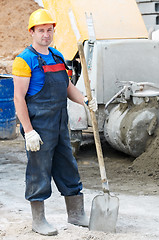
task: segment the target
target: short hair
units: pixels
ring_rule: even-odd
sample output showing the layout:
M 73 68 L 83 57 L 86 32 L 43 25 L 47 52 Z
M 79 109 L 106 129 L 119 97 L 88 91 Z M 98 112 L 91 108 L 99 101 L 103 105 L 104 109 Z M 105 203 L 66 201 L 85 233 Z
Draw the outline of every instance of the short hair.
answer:
M 30 30 L 34 31 L 34 25 Z

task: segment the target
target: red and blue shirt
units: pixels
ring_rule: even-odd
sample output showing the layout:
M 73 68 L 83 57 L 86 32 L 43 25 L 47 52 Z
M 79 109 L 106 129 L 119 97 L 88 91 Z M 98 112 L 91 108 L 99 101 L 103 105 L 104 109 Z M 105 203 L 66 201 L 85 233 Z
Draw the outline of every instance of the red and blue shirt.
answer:
M 44 71 L 43 71 L 40 69 L 38 60 L 36 55 L 28 49 L 26 48 L 25 50 L 16 57 L 13 63 L 12 74 L 16 76 L 23 77 L 30 77 L 30 82 L 28 90 L 27 95 L 31 95 L 30 96 L 35 94 L 41 90 L 44 84 L 45 78 Z M 48 65 L 56 65 L 56 63 L 51 53 L 50 50 L 48 55 L 46 55 L 39 53 L 39 54 L 43 59 L 46 63 Z M 60 56 L 61 57 L 64 59 L 62 54 L 57 50 L 51 47 L 50 46 L 51 51 L 56 55 Z M 61 63 L 63 63 L 61 59 Z

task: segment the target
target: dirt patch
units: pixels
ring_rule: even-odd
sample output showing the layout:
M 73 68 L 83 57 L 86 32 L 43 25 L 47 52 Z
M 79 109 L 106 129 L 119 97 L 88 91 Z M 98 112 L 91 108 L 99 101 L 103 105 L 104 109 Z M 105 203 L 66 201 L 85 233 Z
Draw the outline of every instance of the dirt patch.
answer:
M 27 30 L 29 17 L 31 13 L 39 8 L 40 8 L 39 5 L 32 0 L 27 0 L 29 1 L 23 0 L 14 1 L 12 0 L 1 0 L 1 4 L 0 25 L 1 43 L 0 44 L 0 73 L 3 74 L 11 74 L 12 64 L 13 60 L 24 48 L 30 44 L 31 40 L 31 38 Z
M 155 175 L 158 174 L 156 166 L 153 159 L 155 159 L 156 154 L 155 151 L 150 160 L 148 156 L 152 154 L 149 151 L 142 155 L 146 156 L 139 158 L 135 158 L 113 149 L 104 139 L 105 138 L 101 137 L 105 166 L 106 166 L 107 176 L 109 180 L 111 189 L 114 193 L 119 191 L 124 193 L 135 194 L 154 195 L 159 194 L 159 178 Z M 81 174 L 85 187 L 91 189 L 100 189 L 101 185 L 98 162 L 96 152 L 95 146 L 93 143 L 93 134 L 92 137 L 92 144 L 86 144 L 81 147 L 79 152 L 77 156 L 77 160 L 79 159 L 78 163 Z M 156 164 L 159 162 L 156 156 Z M 84 160 L 80 161 L 82 160 L 84 156 Z M 149 147 L 152 149 L 152 146 Z M 153 171 L 155 174 L 152 174 Z
M 151 176 L 154 180 L 159 181 L 159 145 L 159 138 L 157 135 L 152 141 L 148 147 L 147 147 L 146 151 L 137 158 L 134 161 L 131 167 L 131 169 L 139 173 L 139 174 Z

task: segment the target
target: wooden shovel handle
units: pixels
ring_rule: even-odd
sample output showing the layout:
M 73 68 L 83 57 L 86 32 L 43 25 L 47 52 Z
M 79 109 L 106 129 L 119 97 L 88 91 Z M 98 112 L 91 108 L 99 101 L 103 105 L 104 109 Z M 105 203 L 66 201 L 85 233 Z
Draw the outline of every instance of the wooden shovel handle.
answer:
M 99 165 L 101 177 L 102 183 L 107 183 L 108 186 L 108 181 L 106 176 L 106 172 L 104 162 L 103 156 L 100 139 L 98 128 L 98 125 L 95 113 L 91 109 L 90 112 L 92 123 L 94 136 L 96 148 Z M 89 79 L 88 74 L 87 66 L 84 54 L 83 45 L 82 43 L 78 43 L 78 48 L 81 61 L 83 74 L 86 91 L 87 96 L 88 100 L 88 101 L 92 100 L 92 96 L 91 92 L 90 83 Z

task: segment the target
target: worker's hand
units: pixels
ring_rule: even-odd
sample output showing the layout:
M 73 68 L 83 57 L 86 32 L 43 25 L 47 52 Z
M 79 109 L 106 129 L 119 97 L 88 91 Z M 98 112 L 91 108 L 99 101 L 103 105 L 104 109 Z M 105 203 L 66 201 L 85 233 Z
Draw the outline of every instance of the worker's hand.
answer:
M 95 112 L 96 112 L 98 108 L 96 98 L 94 98 L 90 101 L 89 102 L 87 97 L 85 97 L 84 100 L 84 104 L 86 104 L 89 108 L 91 110 Z
M 27 133 L 25 133 L 26 147 L 27 151 L 31 150 L 32 151 L 39 151 L 40 149 L 40 144 L 44 144 L 43 143 L 41 139 L 39 134 L 34 130 L 31 131 Z
M 90 101 L 89 102 L 87 97 L 85 97 L 84 100 L 84 107 L 86 112 L 88 124 L 90 126 L 92 126 L 92 123 L 90 113 L 90 109 L 95 112 L 97 109 L 97 102 L 95 98 L 94 98 Z

